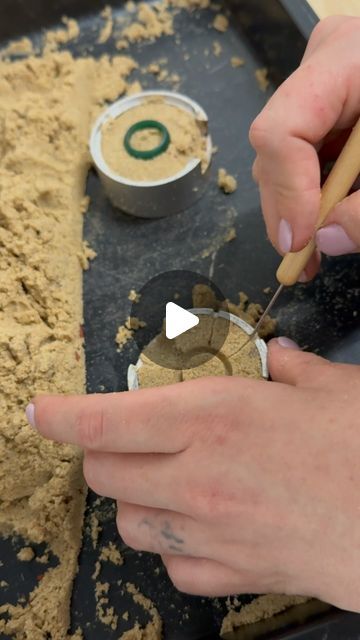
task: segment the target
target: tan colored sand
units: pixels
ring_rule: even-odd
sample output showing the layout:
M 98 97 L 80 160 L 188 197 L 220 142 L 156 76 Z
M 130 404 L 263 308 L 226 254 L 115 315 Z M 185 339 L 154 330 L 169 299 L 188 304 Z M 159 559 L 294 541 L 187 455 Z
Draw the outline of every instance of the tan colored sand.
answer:
M 161 98 L 152 98 L 107 123 L 103 128 L 102 137 L 102 149 L 105 160 L 111 169 L 120 176 L 135 181 L 156 181 L 171 177 L 175 175 L 186 167 L 189 161 L 196 158 L 201 160 L 205 169 L 206 165 L 206 139 L 199 124 L 192 114 L 167 103 Z M 141 120 L 158 120 L 167 127 L 171 140 L 169 147 L 165 152 L 150 161 L 135 158 L 128 154 L 124 147 L 123 142 L 126 133 L 130 126 Z M 143 151 L 157 147 L 161 139 L 161 134 L 154 129 L 148 129 L 135 134 L 132 139 L 133 147 Z
M 35 555 L 35 554 L 32 548 L 28 546 L 29 547 L 25 547 L 21 548 L 17 554 L 17 558 L 21 561 L 25 562 L 29 562 L 34 559 Z
M 27 56 L 31 55 L 34 51 L 33 49 L 33 45 L 31 41 L 28 37 L 24 37 L 20 39 L 12 42 L 6 47 L 1 50 L 0 54 L 0 58 L 6 58 L 10 56 Z
M 120 552 L 114 544 L 113 542 L 109 542 L 107 546 L 102 547 L 99 558 L 100 562 L 110 562 L 117 566 L 121 566 L 124 562 L 123 558 Z
M 134 303 L 138 303 L 140 301 L 141 295 L 133 289 L 131 289 L 128 295 L 128 299 L 132 302 Z
M 174 33 L 173 26 L 173 16 L 168 10 L 168 6 L 166 2 L 160 2 L 155 5 L 151 6 L 145 3 L 139 3 L 137 11 L 136 20 L 122 30 L 121 35 L 121 40 L 127 41 L 131 43 L 140 42 L 146 40 L 154 40 L 166 35 L 171 35 Z
M 247 295 L 243 292 L 239 292 L 239 302 L 235 303 L 228 299 L 221 301 L 217 300 L 213 291 L 207 285 L 199 284 L 194 286 L 192 295 L 194 308 L 201 307 L 206 307 L 216 310 L 214 311 L 224 310 L 243 319 L 250 325 L 255 327 L 263 312 L 262 306 L 257 303 L 250 303 Z M 265 339 L 270 337 L 274 334 L 276 327 L 276 320 L 267 315 L 265 320 L 259 331 L 259 337 Z
M 213 23 L 213 27 L 218 31 L 222 33 L 226 32 L 229 26 L 229 22 L 228 18 L 224 15 L 219 13 L 215 17 Z
M 103 44 L 107 42 L 112 34 L 113 28 L 113 22 L 112 9 L 110 5 L 108 5 L 101 11 L 100 16 L 104 19 L 104 23 L 99 34 L 97 42 L 99 44 Z
M 82 280 L 79 256 L 83 250 L 82 235 L 85 178 L 89 167 L 88 138 L 91 124 L 105 100 L 111 100 L 126 91 L 126 77 L 136 64 L 128 58 L 76 59 L 64 52 L 12 63 L 0 62 L 0 357 L 0 533 L 21 535 L 30 543 L 44 543 L 59 560 L 58 566 L 48 569 L 26 603 L 0 607 L 0 613 L 7 614 L 0 622 L 0 632 L 19 640 L 44 640 L 48 635 L 57 640 L 64 640 L 69 626 L 69 603 L 80 545 L 85 495 L 81 453 L 76 448 L 45 441 L 27 424 L 24 413 L 25 405 L 38 393 L 84 393 L 85 373 L 82 331 Z
M 215 253 L 223 246 L 228 243 L 233 241 L 236 237 L 236 228 L 232 226 L 228 228 L 226 232 L 214 237 L 209 245 L 202 250 L 201 255 L 200 253 L 201 258 L 205 258 Z
M 235 375 L 254 378 L 262 378 L 262 369 L 260 357 L 254 342 L 248 342 L 248 335 L 235 324 L 223 319 L 199 315 L 199 324 L 195 327 L 171 341 L 166 339 L 164 326 L 161 333 L 145 349 L 141 355 L 141 365 L 138 371 L 139 384 L 142 388 L 166 385 L 206 376 Z M 228 301 L 219 302 L 214 293 L 208 286 L 199 284 L 193 288 L 193 308 L 208 308 L 216 310 L 227 310 L 229 305 L 233 306 L 231 312 L 245 320 L 250 326 L 255 326 L 257 315 L 243 294 L 238 306 Z M 266 332 L 274 331 L 275 323 L 269 317 Z
M 124 347 L 133 337 L 133 331 L 127 327 L 123 325 L 122 325 L 118 327 L 117 334 L 116 333 L 115 341 L 119 348 L 120 352 Z
M 140 82 L 138 81 L 134 81 L 133 83 L 129 84 L 128 83 L 127 94 L 128 96 L 133 95 L 134 95 L 141 92 L 142 90 L 142 86 Z
M 80 33 L 80 29 L 78 24 L 76 20 L 65 16 L 62 19 L 63 24 L 65 25 L 65 29 L 50 30 L 45 33 L 43 51 L 45 54 L 56 51 L 60 45 L 64 45 L 77 38 Z
M 157 75 L 160 73 L 161 69 L 160 65 L 156 63 L 150 63 L 146 69 L 147 72 L 153 74 L 153 75 Z
M 97 517 L 95 513 L 93 512 L 90 516 L 90 534 L 92 542 L 93 549 L 96 549 L 98 542 L 100 533 L 102 532 L 102 526 L 101 526 Z
M 212 45 L 213 53 L 215 57 L 219 57 L 221 54 L 223 50 L 222 46 L 221 45 L 218 41 L 214 41 Z
M 97 581 L 95 585 L 96 614 L 99 621 L 103 623 L 104 625 L 110 627 L 114 631 L 116 630 L 118 622 L 118 617 L 113 606 L 109 605 L 109 593 L 110 585 L 108 582 L 104 583 Z
M 145 322 L 134 316 L 128 316 L 128 317 L 124 325 L 119 326 L 116 334 L 115 341 L 120 349 L 117 350 L 121 351 L 124 347 L 133 337 L 135 331 L 146 326 Z
M 170 0 L 171 6 L 177 8 L 185 9 L 191 12 L 197 9 L 207 9 L 210 5 L 210 0 Z
M 172 360 L 166 359 L 166 365 L 170 364 L 170 367 L 155 365 L 160 359 L 159 351 L 162 351 L 163 335 L 160 340 L 155 339 L 150 350 L 146 348 L 141 356 L 142 365 L 138 372 L 140 387 L 147 387 L 159 386 L 206 376 L 236 375 L 255 378 L 262 378 L 261 362 L 258 352 L 254 343 L 245 344 L 248 337 L 246 333 L 236 325 L 221 318 L 200 317 L 200 324 L 188 331 L 171 342 Z M 176 364 L 176 368 L 170 368 Z
M 230 62 L 232 67 L 235 68 L 239 68 L 245 65 L 245 59 L 237 56 L 232 56 Z
M 249 604 L 242 606 L 240 611 L 231 610 L 223 619 L 220 635 L 224 635 L 230 633 L 243 626 L 253 624 L 259 621 L 267 619 L 289 608 L 306 602 L 308 598 L 297 596 L 284 596 L 276 595 L 263 595 L 258 597 Z
M 162 636 L 162 620 L 157 609 L 150 599 L 143 595 L 135 585 L 131 583 L 127 583 L 126 586 L 127 592 L 132 595 L 134 602 L 142 607 L 145 611 L 149 613 L 151 619 L 143 628 L 137 622 L 131 630 L 127 631 L 121 635 L 120 640 L 161 640 Z
M 237 180 L 232 175 L 228 174 L 224 168 L 220 168 L 218 172 L 218 185 L 222 191 L 226 194 L 230 194 L 236 191 L 237 187 Z
M 262 68 L 256 69 L 254 74 L 257 82 L 260 89 L 265 92 L 269 86 L 270 82 L 268 78 L 268 69 L 264 67 L 265 68 Z
M 78 259 L 79 257 L 80 264 L 83 270 L 88 270 L 90 265 L 90 262 L 95 259 L 97 255 L 96 251 L 92 249 L 87 241 L 83 241 L 82 244 L 82 248 L 80 252 L 78 252 Z

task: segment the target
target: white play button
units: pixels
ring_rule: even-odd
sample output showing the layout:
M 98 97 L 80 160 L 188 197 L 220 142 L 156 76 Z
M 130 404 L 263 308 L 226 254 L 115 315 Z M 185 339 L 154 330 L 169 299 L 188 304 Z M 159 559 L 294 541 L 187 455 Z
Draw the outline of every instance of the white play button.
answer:
M 191 329 L 199 324 L 199 318 L 195 315 L 172 302 L 166 303 L 166 337 L 171 340 Z

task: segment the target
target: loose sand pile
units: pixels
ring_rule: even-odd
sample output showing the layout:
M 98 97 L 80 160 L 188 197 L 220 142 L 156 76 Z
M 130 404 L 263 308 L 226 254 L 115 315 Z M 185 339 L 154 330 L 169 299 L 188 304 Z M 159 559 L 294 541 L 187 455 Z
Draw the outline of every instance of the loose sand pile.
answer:
M 9 621 L 0 620 L 0 631 L 22 639 L 39 640 L 47 636 L 56 640 L 65 637 L 69 624 L 69 602 L 80 546 L 85 494 L 80 450 L 45 441 L 27 425 L 24 415 L 25 405 L 38 393 L 82 393 L 85 389 L 85 373 L 82 332 L 82 293 L 80 256 L 93 257 L 82 243 L 82 226 L 85 180 L 89 165 L 87 145 L 91 122 L 105 99 L 112 100 L 126 91 L 126 78 L 136 65 L 130 58 L 120 57 L 113 60 L 73 59 L 69 53 L 50 53 L 41 58 L 34 58 L 14 63 L 0 62 L 0 338 L 0 448 L 0 530 L 2 534 L 20 534 L 31 543 L 45 543 L 59 559 L 59 565 L 48 570 L 26 603 L 1 607 L 0 612 L 10 614 Z

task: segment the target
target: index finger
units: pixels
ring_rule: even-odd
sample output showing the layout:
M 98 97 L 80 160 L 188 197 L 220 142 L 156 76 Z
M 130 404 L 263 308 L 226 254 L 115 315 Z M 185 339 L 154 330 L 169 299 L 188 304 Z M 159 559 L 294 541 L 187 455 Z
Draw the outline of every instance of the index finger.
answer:
M 254 122 L 250 131 L 250 140 L 258 154 L 257 171 L 265 219 L 270 240 L 281 253 L 301 250 L 312 236 L 319 211 L 320 197 L 320 169 L 317 150 L 328 133 L 334 128 L 342 129 L 352 125 L 356 119 L 360 94 L 360 84 L 354 81 L 353 69 L 355 56 L 350 45 L 347 52 L 329 47 L 317 49 L 280 87 Z M 280 224 L 281 219 L 286 221 L 286 226 Z
M 203 402 L 202 385 L 200 380 L 187 383 L 129 392 L 74 396 L 38 396 L 27 410 L 28 419 L 35 425 L 40 434 L 49 439 L 80 446 L 85 449 L 107 452 L 140 453 L 177 453 L 187 448 L 190 440 L 190 426 L 197 411 Z M 198 387 L 195 393 L 189 393 L 189 385 Z

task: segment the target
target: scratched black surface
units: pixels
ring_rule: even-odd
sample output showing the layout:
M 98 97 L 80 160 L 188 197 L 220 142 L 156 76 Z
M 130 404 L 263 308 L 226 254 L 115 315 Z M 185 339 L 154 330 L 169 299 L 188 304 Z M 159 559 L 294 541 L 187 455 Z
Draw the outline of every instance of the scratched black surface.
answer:
M 88 183 L 91 206 L 85 221 L 85 237 L 99 254 L 84 277 L 85 325 L 88 393 L 125 390 L 127 366 L 137 358 L 136 346 L 129 345 L 120 353 L 116 352 L 114 339 L 118 325 L 123 323 L 131 307 L 127 297 L 130 288 L 139 289 L 151 278 L 167 270 L 186 269 L 211 277 L 226 297 L 234 298 L 239 290 L 246 291 L 252 300 L 264 303 L 268 300 L 262 289 L 275 286 L 274 272 L 279 260 L 265 237 L 257 190 L 251 179 L 252 152 L 247 139 L 249 125 L 269 96 L 259 90 L 254 78 L 254 69 L 268 64 L 275 85 L 288 75 L 299 61 L 305 43 L 278 4 L 244 0 L 233 4 L 231 27 L 225 36 L 209 29 L 214 14 L 209 11 L 179 14 L 175 20 L 177 36 L 130 48 L 140 65 L 167 57 L 166 67 L 181 76 L 180 90 L 199 101 L 208 113 L 213 141 L 220 148 L 213 161 L 213 180 L 206 194 L 195 207 L 172 217 L 154 221 L 136 220 L 114 210 L 106 199 L 95 174 L 90 172 Z M 81 625 L 86 640 L 115 640 L 138 619 L 145 623 L 144 612 L 134 604 L 124 588 L 126 581 L 133 582 L 154 601 L 164 619 L 166 640 L 197 640 L 218 636 L 219 627 L 226 608 L 223 600 L 212 600 L 183 596 L 172 587 L 157 557 L 133 552 L 119 542 L 114 520 L 114 505 L 106 499 L 94 506 L 95 496 L 89 495 L 79 573 L 75 583 L 72 606 L 73 629 Z M 321 274 L 312 285 L 295 287 L 283 293 L 276 309 L 279 333 L 289 335 L 301 344 L 335 360 L 355 363 L 360 361 L 360 335 L 357 316 L 360 286 L 358 257 L 325 260 Z M 63 13 L 78 17 L 81 27 L 81 38 L 71 48 L 75 55 L 87 54 L 99 26 L 98 12 L 104 6 L 95 0 L 60 0 L 50 3 L 44 1 L 2 0 L 3 19 L 0 25 L 0 37 L 3 42 L 18 35 L 30 34 L 37 43 L 41 27 L 56 26 Z M 95 509 L 102 525 L 99 545 L 114 541 L 125 556 L 123 568 L 104 563 L 100 580 L 110 582 L 110 601 L 120 616 L 118 628 L 115 632 L 96 621 L 94 589 L 91 577 L 98 553 L 93 550 L 89 531 L 90 515 Z M 0 591 L 0 602 L 16 602 L 19 596 L 27 597 L 45 567 L 36 563 L 18 563 L 15 552 L 22 546 L 22 540 L 0 541 L 1 577 L 11 585 Z M 319 640 L 355 640 L 360 637 L 359 617 L 335 613 L 327 620 L 320 620 L 309 627 L 302 624 L 287 632 L 261 631 L 261 637 Z M 222 165 L 237 177 L 239 188 L 233 196 L 225 197 L 216 187 L 216 170 Z M 159 87 L 152 77 L 134 72 L 145 88 Z M 244 57 L 247 62 L 242 69 L 233 69 L 228 62 L 233 55 Z M 94 47 L 92 55 L 115 51 L 112 40 L 105 45 Z M 222 239 L 233 225 L 238 235 L 232 243 L 224 244 Z M 220 41 L 224 52 L 217 58 L 211 53 L 214 39 Z M 122 11 L 120 2 L 113 8 L 118 16 Z M 121 616 L 127 609 L 130 614 L 128 623 Z M 243 603 L 251 601 L 251 596 L 242 596 Z

